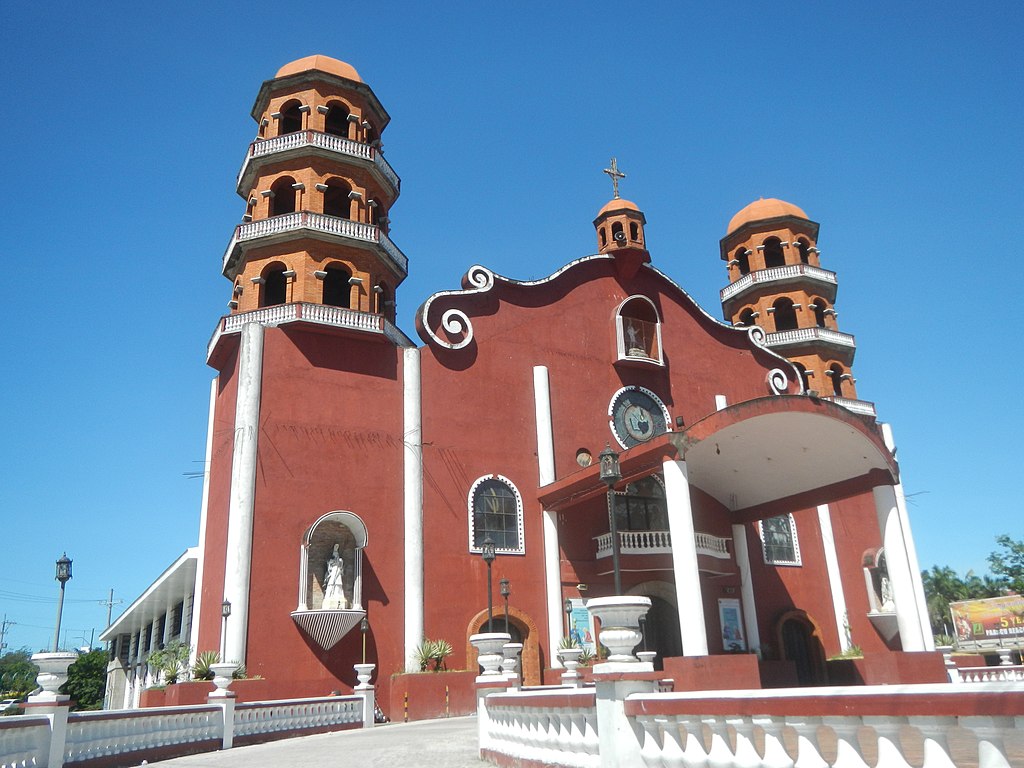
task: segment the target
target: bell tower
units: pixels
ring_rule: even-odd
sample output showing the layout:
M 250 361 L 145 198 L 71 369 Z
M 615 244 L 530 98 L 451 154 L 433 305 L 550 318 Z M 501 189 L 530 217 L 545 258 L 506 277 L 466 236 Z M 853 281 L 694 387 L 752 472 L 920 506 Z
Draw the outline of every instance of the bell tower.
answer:
M 819 225 L 809 219 L 802 209 L 783 200 L 762 198 L 746 206 L 733 217 L 720 244 L 720 256 L 726 262 L 729 284 L 720 291 L 724 318 L 738 328 L 757 325 L 767 331 L 767 345 L 791 360 L 803 374 L 805 390 L 836 401 L 857 412 L 874 415 L 873 405 L 858 401 L 852 367 L 856 349 L 854 337 L 839 330 L 834 304 L 837 291 L 836 274 L 821 267 L 817 240 Z
M 389 212 L 400 192 L 400 179 L 382 155 L 381 135 L 391 118 L 352 65 L 318 54 L 289 63 L 261 87 L 251 113 L 259 132 L 249 147 L 237 178 L 237 193 L 247 202 L 242 223 L 237 226 L 223 258 L 223 274 L 233 283 L 229 305 L 232 315 L 284 304 L 325 305 L 355 312 L 379 315 L 393 323 L 395 315 L 395 289 L 407 276 L 407 259 L 389 238 Z
M 635 273 L 641 264 L 651 261 L 646 247 L 644 229 L 646 222 L 645 216 L 636 204 L 619 196 L 618 183 L 627 175 L 618 169 L 617 160 L 613 157 L 609 168 L 602 171 L 611 177 L 613 184 L 613 198 L 600 209 L 593 223 L 598 237 L 598 253 L 615 255 L 616 259 L 616 267 L 620 274 L 630 276 Z

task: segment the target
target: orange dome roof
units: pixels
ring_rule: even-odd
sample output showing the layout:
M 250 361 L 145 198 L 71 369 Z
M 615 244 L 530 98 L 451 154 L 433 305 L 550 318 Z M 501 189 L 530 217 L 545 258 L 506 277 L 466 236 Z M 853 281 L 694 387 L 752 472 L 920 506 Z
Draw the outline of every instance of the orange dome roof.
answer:
M 762 198 L 749 204 L 732 217 L 727 228 L 727 235 L 735 231 L 745 224 L 756 221 L 775 218 L 783 216 L 792 216 L 808 220 L 806 213 L 800 208 L 785 201 L 773 198 L 766 199 Z
M 354 67 L 342 61 L 323 55 L 315 55 L 302 58 L 289 63 L 280 68 L 274 78 L 279 78 L 311 70 L 316 70 L 358 82 L 363 82 Z
M 621 198 L 614 198 L 601 208 L 597 215 L 599 217 L 612 210 L 621 210 L 625 209 L 639 212 L 640 210 L 636 204 L 631 201 Z

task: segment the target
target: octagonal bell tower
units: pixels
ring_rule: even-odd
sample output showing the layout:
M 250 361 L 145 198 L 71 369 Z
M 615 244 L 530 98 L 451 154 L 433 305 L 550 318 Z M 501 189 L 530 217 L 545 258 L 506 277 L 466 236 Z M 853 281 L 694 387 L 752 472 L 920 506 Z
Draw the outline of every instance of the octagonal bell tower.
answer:
M 762 198 L 746 206 L 732 218 L 720 243 L 720 256 L 727 264 L 729 283 L 720 293 L 724 318 L 739 327 L 757 325 L 767 331 L 767 345 L 791 360 L 803 374 L 805 390 L 833 400 L 865 415 L 875 415 L 873 404 L 858 400 L 852 366 L 856 348 L 854 337 L 839 330 L 835 305 L 837 290 L 836 274 L 821 267 L 817 239 L 820 225 L 810 220 L 802 209 L 783 200 Z
M 261 86 L 251 113 L 258 126 L 258 135 L 249 147 L 237 179 L 237 193 L 247 202 L 242 223 L 237 226 L 223 258 L 223 274 L 233 283 L 229 305 L 232 314 L 292 303 L 324 305 L 355 312 L 376 314 L 393 323 L 395 314 L 395 289 L 407 276 L 407 259 L 389 237 L 389 212 L 400 192 L 400 179 L 382 155 L 381 135 L 391 119 L 371 89 L 349 64 L 318 54 L 289 63 Z

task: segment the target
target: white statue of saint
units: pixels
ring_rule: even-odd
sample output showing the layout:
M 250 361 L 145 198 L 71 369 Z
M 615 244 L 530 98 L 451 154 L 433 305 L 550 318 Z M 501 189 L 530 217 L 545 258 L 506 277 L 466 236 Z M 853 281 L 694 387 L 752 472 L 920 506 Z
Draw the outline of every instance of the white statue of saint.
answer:
M 891 583 L 887 574 L 882 574 L 880 580 L 880 586 L 882 605 L 881 610 L 885 612 L 891 612 L 895 611 L 895 604 L 892 592 Z
M 343 580 L 345 568 L 343 558 L 339 552 L 340 544 L 336 543 L 333 548 L 332 556 L 328 561 L 324 581 L 322 609 L 342 609 L 347 607 L 343 586 Z

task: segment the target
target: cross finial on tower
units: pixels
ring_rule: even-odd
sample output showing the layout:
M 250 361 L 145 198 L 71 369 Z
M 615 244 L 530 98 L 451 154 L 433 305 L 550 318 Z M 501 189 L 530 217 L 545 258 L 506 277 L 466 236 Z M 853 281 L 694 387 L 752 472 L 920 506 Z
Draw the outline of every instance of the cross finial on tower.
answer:
M 625 178 L 626 174 L 618 170 L 616 157 L 611 157 L 611 167 L 602 171 L 611 177 L 613 184 L 613 199 L 619 199 L 619 191 L 618 186 L 619 180 Z

